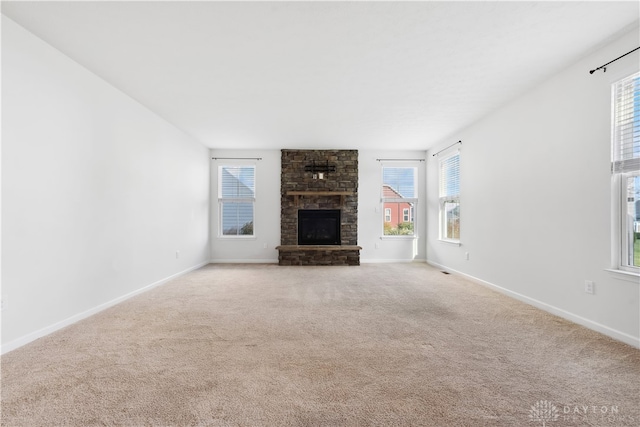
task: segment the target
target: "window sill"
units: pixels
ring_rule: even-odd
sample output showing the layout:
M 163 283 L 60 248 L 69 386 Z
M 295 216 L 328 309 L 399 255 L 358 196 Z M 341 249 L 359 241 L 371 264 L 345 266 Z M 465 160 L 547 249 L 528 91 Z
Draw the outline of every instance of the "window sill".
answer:
M 627 281 L 640 284 L 640 274 L 623 270 L 613 269 L 604 269 L 609 273 L 616 279 Z
M 236 235 L 218 235 L 217 238 L 220 239 L 226 239 L 245 240 L 255 240 L 258 238 L 254 235 L 250 236 Z
M 460 246 L 462 245 L 461 241 L 452 240 L 440 239 L 438 240 L 442 243 L 450 244 L 451 245 Z
M 384 235 L 379 238 L 382 240 L 417 240 L 419 236 L 413 235 Z

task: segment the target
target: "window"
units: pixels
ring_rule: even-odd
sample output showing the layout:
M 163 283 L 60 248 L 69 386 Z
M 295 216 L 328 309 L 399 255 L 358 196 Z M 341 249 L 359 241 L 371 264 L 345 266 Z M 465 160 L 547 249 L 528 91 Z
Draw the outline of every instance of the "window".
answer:
M 382 190 L 382 202 L 384 214 L 383 235 L 388 236 L 416 236 L 415 223 L 415 219 L 411 215 L 414 211 L 413 207 L 417 204 L 417 167 L 390 167 L 382 166 L 383 181 Z
M 440 236 L 441 240 L 459 242 L 460 240 L 460 201 L 459 162 L 460 154 L 457 152 L 440 159 L 439 163 L 440 173 Z
M 254 236 L 254 230 L 255 178 L 255 166 L 219 166 L 218 187 L 219 215 L 219 232 L 221 236 Z
M 612 167 L 614 186 L 619 194 L 618 206 L 620 215 L 618 217 L 620 233 L 618 237 L 620 250 L 618 268 L 640 274 L 640 73 L 636 73 L 613 84 L 612 93 Z
M 386 223 L 391 222 L 391 209 L 389 208 L 385 208 L 384 210 L 385 218 L 384 220 Z

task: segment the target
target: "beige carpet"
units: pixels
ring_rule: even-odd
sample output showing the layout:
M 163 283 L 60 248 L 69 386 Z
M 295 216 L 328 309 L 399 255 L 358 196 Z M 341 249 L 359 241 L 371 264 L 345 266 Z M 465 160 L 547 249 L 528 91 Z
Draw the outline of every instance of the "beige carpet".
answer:
M 2 425 L 19 426 L 437 426 L 640 426 L 640 351 L 452 275 L 446 275 L 424 264 L 368 264 L 357 267 L 280 267 L 276 265 L 210 265 L 7 354 L 2 357 Z

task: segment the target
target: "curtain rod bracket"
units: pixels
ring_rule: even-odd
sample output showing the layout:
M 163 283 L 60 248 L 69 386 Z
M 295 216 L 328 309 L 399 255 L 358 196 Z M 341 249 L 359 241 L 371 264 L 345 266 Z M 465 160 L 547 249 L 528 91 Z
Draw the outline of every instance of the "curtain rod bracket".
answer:
M 603 72 L 606 72 L 606 66 L 630 54 L 635 51 L 640 49 L 640 47 L 638 47 L 628 52 L 609 62 L 599 67 L 589 71 L 590 74 L 592 74 L 597 71 L 601 69 L 603 69 Z

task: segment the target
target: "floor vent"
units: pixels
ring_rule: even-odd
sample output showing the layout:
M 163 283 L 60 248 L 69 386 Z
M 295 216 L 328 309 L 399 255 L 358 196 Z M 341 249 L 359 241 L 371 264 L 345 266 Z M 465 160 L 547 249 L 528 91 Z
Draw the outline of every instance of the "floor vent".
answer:
M 450 273 L 446 271 L 440 271 L 444 274 L 449 275 Z

